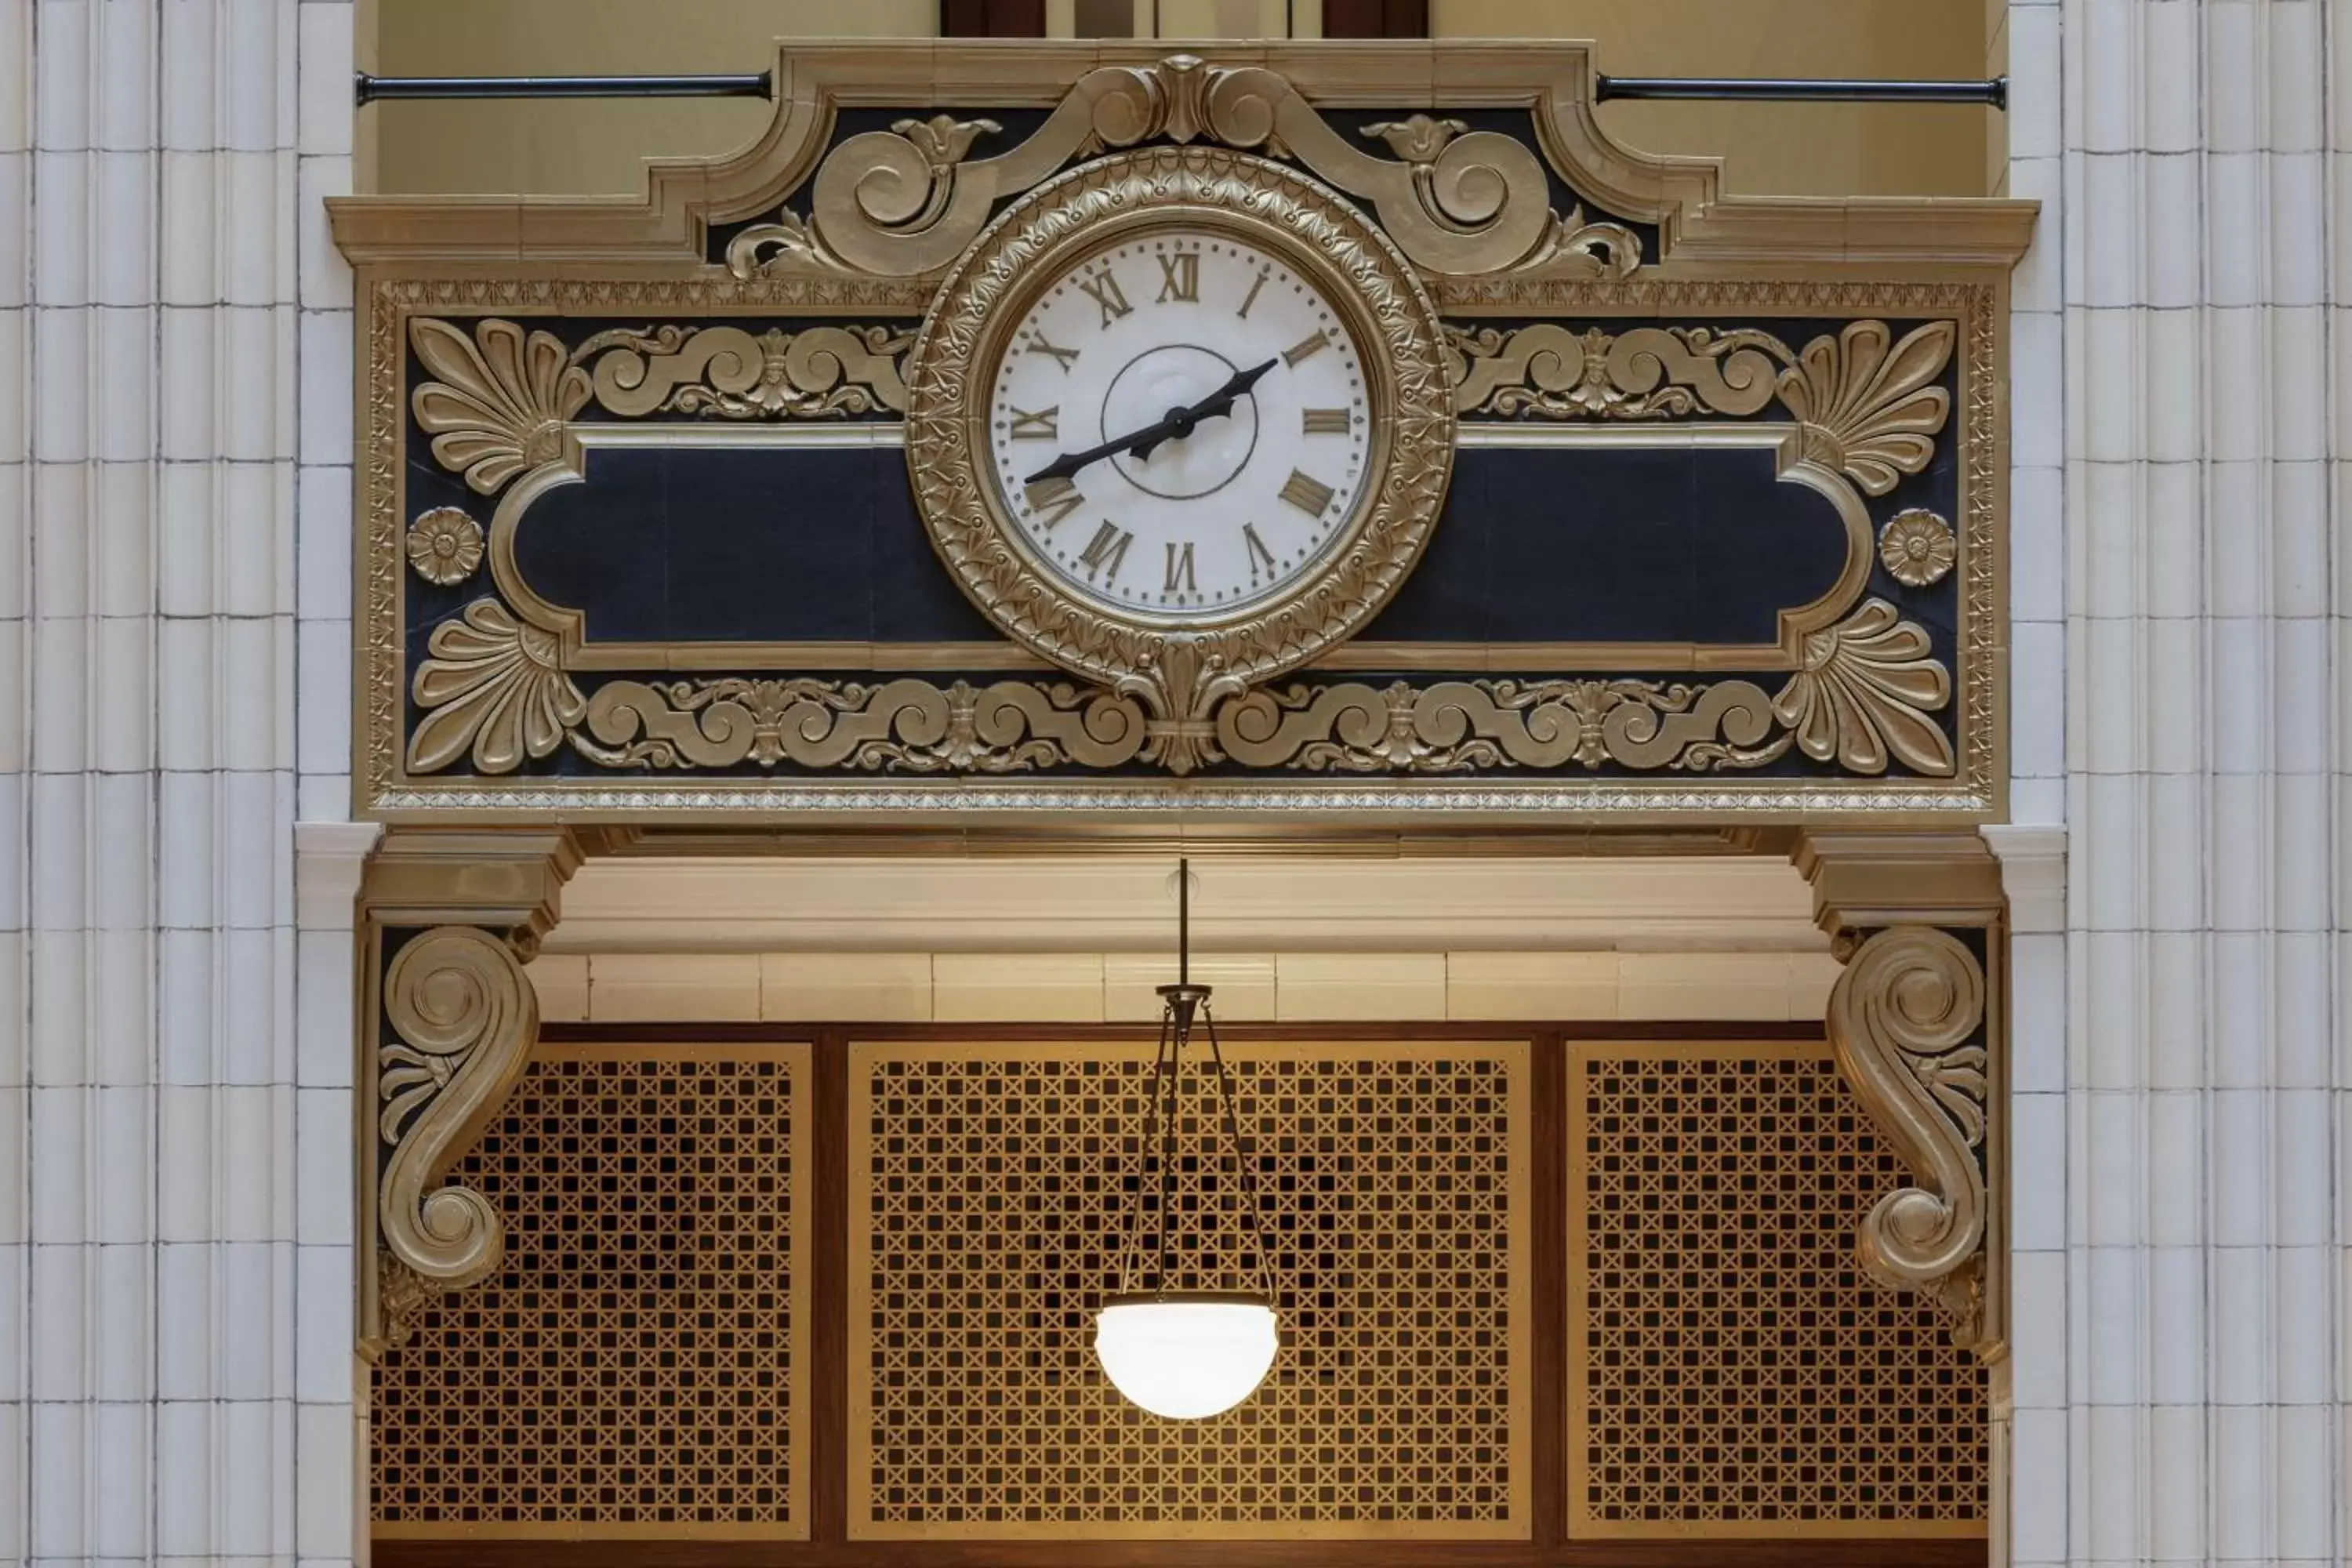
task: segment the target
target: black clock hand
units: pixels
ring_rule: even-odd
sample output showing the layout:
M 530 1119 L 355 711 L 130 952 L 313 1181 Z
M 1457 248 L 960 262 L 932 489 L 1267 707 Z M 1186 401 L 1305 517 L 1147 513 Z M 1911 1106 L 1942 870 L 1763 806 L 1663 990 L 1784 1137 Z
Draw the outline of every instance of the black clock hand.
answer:
M 1188 437 L 1202 419 L 1229 415 L 1235 401 L 1278 362 L 1271 359 L 1249 370 L 1235 372 L 1222 387 L 1191 405 L 1174 408 L 1153 424 L 1077 453 L 1064 454 L 1025 479 L 1033 484 L 1051 479 L 1070 477 L 1095 461 L 1122 452 L 1142 458 L 1164 441 Z
M 1185 408 L 1174 409 L 1152 429 L 1138 433 L 1126 450 L 1139 459 L 1148 458 L 1150 452 L 1165 439 L 1181 438 L 1191 434 L 1199 422 L 1206 418 L 1229 416 L 1235 402 L 1279 361 L 1272 359 L 1246 371 L 1236 371 L 1221 388 Z

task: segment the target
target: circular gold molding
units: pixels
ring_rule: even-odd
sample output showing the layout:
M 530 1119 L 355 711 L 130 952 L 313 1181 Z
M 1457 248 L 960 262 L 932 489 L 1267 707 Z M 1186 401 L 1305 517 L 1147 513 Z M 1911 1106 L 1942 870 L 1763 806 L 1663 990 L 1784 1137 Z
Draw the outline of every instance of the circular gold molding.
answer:
M 1177 767 L 1208 742 L 1215 706 L 1249 685 L 1302 665 L 1360 629 L 1390 598 L 1418 560 L 1444 498 L 1454 446 L 1453 396 L 1436 310 L 1408 263 L 1369 221 L 1326 186 L 1268 160 L 1211 147 L 1160 147 L 1102 158 L 1038 187 L 999 216 L 950 272 L 907 362 L 907 451 L 914 493 L 934 546 L 964 591 L 1008 637 L 1063 668 L 1138 697 L 1168 735 L 1165 759 Z M 1276 252 L 1308 275 L 1345 315 L 1368 374 L 1376 433 L 1360 500 L 1318 564 L 1276 598 L 1220 619 L 1180 626 L 1120 616 L 1079 598 L 1034 563 L 985 465 L 985 386 L 1027 300 L 1068 264 L 1119 238 L 1173 225 L 1219 227 Z

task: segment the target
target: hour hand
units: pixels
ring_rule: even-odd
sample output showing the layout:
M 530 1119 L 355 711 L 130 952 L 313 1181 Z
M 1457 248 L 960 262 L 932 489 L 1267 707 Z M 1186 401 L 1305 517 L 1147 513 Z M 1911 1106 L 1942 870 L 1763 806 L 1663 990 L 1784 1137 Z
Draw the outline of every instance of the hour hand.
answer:
M 1061 454 L 1047 465 L 1027 477 L 1025 482 L 1033 484 L 1054 479 L 1070 478 L 1093 462 L 1127 449 L 1135 437 L 1127 437 L 1076 452 Z

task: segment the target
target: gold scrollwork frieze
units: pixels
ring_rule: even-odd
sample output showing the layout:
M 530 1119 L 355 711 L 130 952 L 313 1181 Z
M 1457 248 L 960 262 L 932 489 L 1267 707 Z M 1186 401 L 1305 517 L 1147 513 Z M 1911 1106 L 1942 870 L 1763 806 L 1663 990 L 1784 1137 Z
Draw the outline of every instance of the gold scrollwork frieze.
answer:
M 992 121 L 909 120 L 846 139 L 829 152 L 814 174 L 808 216 L 786 210 L 738 234 L 726 252 L 730 273 L 740 279 L 800 272 L 915 277 L 943 269 L 969 247 L 998 204 L 1041 183 L 1074 158 L 1160 138 L 1184 145 L 1198 141 L 1289 156 L 1338 188 L 1370 204 L 1391 239 L 1417 266 L 1435 274 L 1470 275 L 1528 268 L 1564 277 L 1622 279 L 1641 265 L 1640 240 L 1623 226 L 1554 213 L 1544 165 L 1533 148 L 1511 137 L 1421 114 L 1365 129 L 1396 155 L 1381 158 L 1339 133 L 1285 77 L 1261 67 L 1221 68 L 1179 54 L 1143 65 L 1103 66 L 1082 76 L 1037 131 L 996 157 L 971 158 L 975 143 L 1001 129 Z
M 743 420 L 844 416 L 880 409 L 902 413 L 907 404 L 899 361 L 914 340 L 912 330 L 884 326 L 820 326 L 790 332 L 772 327 L 756 334 L 734 326 L 692 328 L 671 324 L 645 331 L 617 330 L 596 334 L 574 352 L 574 362 L 593 361 L 593 390 L 599 406 L 625 417 L 669 413 Z
M 1936 383 L 1949 363 L 1958 337 L 1956 322 L 1931 321 L 1895 341 L 1885 321 L 1865 319 L 1814 339 L 1798 351 L 1761 329 L 1638 328 L 1612 335 L 1596 327 L 1579 333 L 1551 321 L 1505 330 L 1449 325 L 1446 330 L 1459 415 L 1540 419 L 1655 419 L 1703 411 L 1731 416 L 1754 415 L 1776 398 L 1799 423 L 1805 457 L 1846 477 L 1869 496 L 1887 494 L 1902 477 L 1926 469 L 1950 410 L 1950 394 Z
M 1146 742 L 1146 715 L 1131 699 L 1065 682 L 996 681 L 982 688 L 959 679 L 944 687 L 911 677 L 874 683 L 809 678 L 723 679 L 653 683 L 618 679 L 601 687 L 588 703 L 583 726 L 570 736 L 575 749 L 599 765 L 615 768 L 681 769 L 727 767 L 748 761 L 757 765 L 906 773 L 1006 773 L 1068 764 L 1111 768 L 1135 760 Z
M 1256 689 L 1217 710 L 1216 741 L 1223 753 L 1244 765 L 1319 772 L 1446 773 L 1504 768 L 1623 767 L 1706 773 L 1765 767 L 1791 749 L 1853 773 L 1884 775 L 1893 762 L 1928 776 L 1949 776 L 1956 769 L 1952 740 L 1932 715 L 1950 701 L 1950 679 L 1923 628 L 1900 619 L 1891 605 L 1871 598 L 1840 624 L 1804 637 L 1802 665 L 1775 694 L 1746 680 L 1675 684 L 1641 679 L 1484 679 L 1428 684 L 1348 682 Z

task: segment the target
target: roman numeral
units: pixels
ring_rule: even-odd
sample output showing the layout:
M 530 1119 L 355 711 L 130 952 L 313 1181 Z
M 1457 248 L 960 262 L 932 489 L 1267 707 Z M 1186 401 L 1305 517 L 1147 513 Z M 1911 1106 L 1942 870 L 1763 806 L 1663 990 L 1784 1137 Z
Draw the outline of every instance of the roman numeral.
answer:
M 1024 494 L 1032 512 L 1039 518 L 1043 528 L 1049 531 L 1084 503 L 1085 499 L 1068 478 L 1058 476 L 1027 484 Z
M 1080 357 L 1079 352 L 1055 345 L 1038 333 L 1024 346 L 1024 353 L 1042 353 L 1053 356 L 1065 374 L 1068 374 L 1071 364 Z
M 1197 583 L 1194 574 L 1194 546 L 1189 541 L 1180 545 L 1171 541 L 1166 544 L 1166 564 L 1165 587 L 1168 592 L 1186 591 L 1198 593 Z
M 1157 258 L 1163 275 L 1162 287 L 1154 303 L 1170 301 L 1198 302 L 1199 254 L 1190 251 L 1159 255 Z
M 1240 319 L 1246 319 L 1255 300 L 1270 275 L 1270 268 L 1259 270 L 1236 314 Z
M 1080 555 L 1081 563 L 1089 568 L 1090 573 L 1099 573 L 1107 583 L 1114 579 L 1134 536 L 1106 520 Z
M 1347 435 L 1351 427 L 1351 414 L 1348 408 L 1325 408 L 1309 407 L 1301 409 L 1302 428 L 1304 435 Z
M 1032 414 L 1007 405 L 1011 418 L 1009 437 L 1015 440 L 1034 439 L 1058 440 L 1058 405 Z
M 1332 489 L 1302 471 L 1295 469 L 1279 492 L 1280 499 L 1312 516 L 1319 518 L 1328 507 L 1335 493 Z
M 1276 557 L 1251 523 L 1244 523 L 1243 530 L 1245 544 L 1256 568 L 1271 575 L 1276 566 Z
M 1328 346 L 1328 329 L 1318 331 L 1285 351 L 1282 357 L 1293 368 Z
M 1131 311 L 1132 308 L 1125 296 L 1114 274 L 1107 268 L 1091 279 L 1078 279 L 1078 288 L 1097 302 L 1101 311 L 1101 326 L 1107 328 Z

